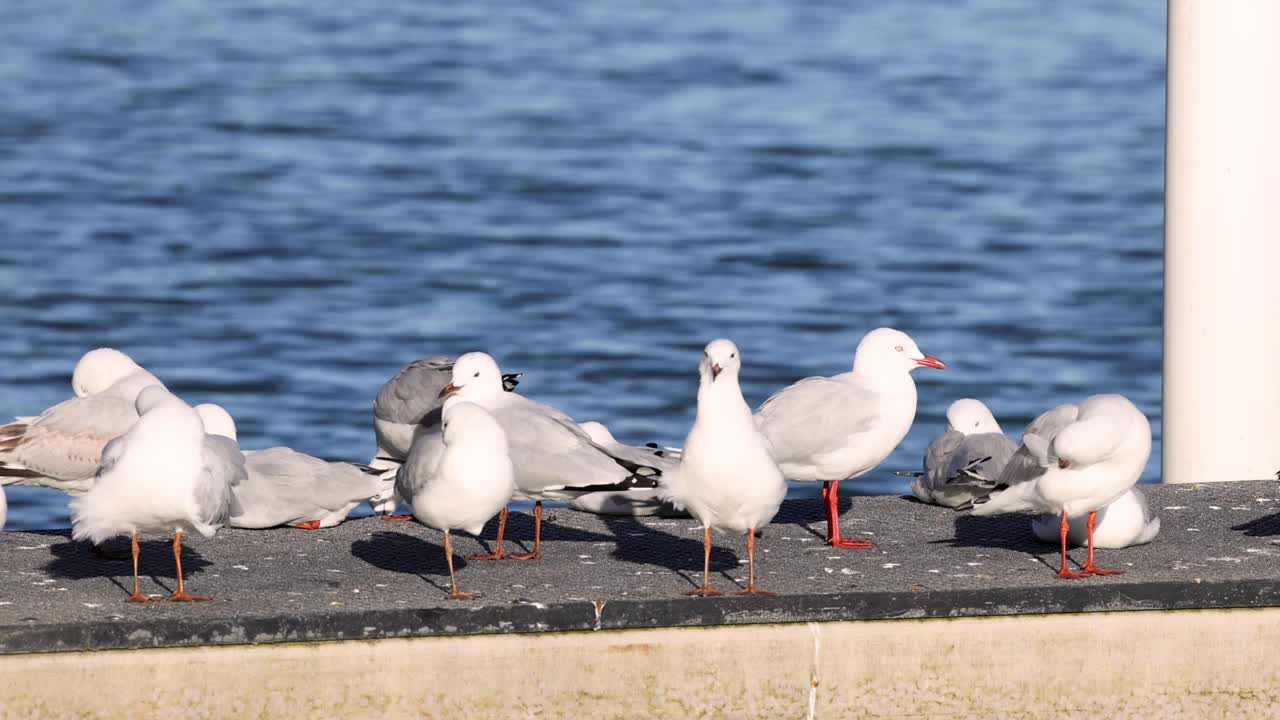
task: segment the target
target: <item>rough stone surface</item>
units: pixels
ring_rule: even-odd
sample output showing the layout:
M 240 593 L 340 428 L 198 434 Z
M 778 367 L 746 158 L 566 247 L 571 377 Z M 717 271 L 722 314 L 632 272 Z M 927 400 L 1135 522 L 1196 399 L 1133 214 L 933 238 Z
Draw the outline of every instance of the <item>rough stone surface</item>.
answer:
M 740 597 L 729 594 L 746 580 L 744 539 L 729 535 L 713 536 L 712 581 L 726 596 L 690 599 L 681 594 L 701 580 L 701 530 L 689 519 L 599 517 L 562 508 L 549 509 L 544 527 L 544 559 L 537 561 L 466 562 L 460 556 L 483 551 L 495 533 L 496 521 L 488 525 L 481 541 L 455 533 L 456 566 L 462 590 L 484 593 L 478 601 L 449 601 L 448 580 L 440 533 L 414 523 L 361 519 L 327 530 L 223 530 L 213 540 L 188 539 L 182 558 L 189 592 L 214 596 L 213 602 L 126 604 L 130 580 L 127 540 L 108 548 L 122 559 L 102 559 L 64 530 L 0 533 L 0 653 L 619 628 L 1154 609 L 1280 606 L 1280 486 L 1272 481 L 1150 487 L 1149 496 L 1164 526 L 1150 546 L 1098 551 L 1098 564 L 1127 570 L 1120 576 L 1070 581 L 1055 579 L 1056 548 L 1034 540 L 1026 514 L 983 519 L 899 497 L 856 497 L 842 502 L 845 533 L 871 537 L 878 545 L 871 551 L 834 550 L 822 544 L 823 515 L 816 500 L 789 501 L 759 542 L 759 583 L 777 597 Z M 173 559 L 167 539 L 147 539 L 143 544 L 143 592 L 162 597 L 173 589 Z M 508 551 L 528 547 L 533 521 L 521 512 L 508 525 Z

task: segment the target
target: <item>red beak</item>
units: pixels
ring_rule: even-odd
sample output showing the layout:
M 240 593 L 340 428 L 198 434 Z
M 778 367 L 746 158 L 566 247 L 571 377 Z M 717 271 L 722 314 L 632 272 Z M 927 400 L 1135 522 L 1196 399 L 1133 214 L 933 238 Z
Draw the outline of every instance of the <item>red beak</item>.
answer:
M 443 388 L 437 396 L 441 398 L 452 393 L 456 392 L 461 389 L 452 383 L 449 383 Z
M 713 380 L 716 379 L 722 370 L 721 366 L 717 364 L 713 364 L 711 367 L 712 374 L 713 376 Z
M 926 367 L 936 369 L 947 369 L 947 365 L 938 358 L 926 355 L 922 358 L 915 361 L 918 366 Z

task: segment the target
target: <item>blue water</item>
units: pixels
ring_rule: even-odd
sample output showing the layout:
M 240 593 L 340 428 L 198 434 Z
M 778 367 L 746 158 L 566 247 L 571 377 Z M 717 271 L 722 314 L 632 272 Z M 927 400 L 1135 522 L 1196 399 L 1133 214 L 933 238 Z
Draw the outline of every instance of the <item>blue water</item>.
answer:
M 880 324 L 900 327 L 954 369 L 916 372 L 921 402 L 914 429 L 885 466 L 852 485 L 860 492 L 902 492 L 892 470 L 914 467 L 952 399 L 985 399 L 1012 434 L 1047 406 L 1098 392 L 1126 393 L 1160 426 L 1165 3 L 1071 2 L 1018 7 L 994 0 L 899 3 L 778 2 L 496 3 L 180 0 L 162 3 L 47 1 L 0 8 L 0 313 L 0 414 L 31 414 L 69 395 L 69 372 L 82 351 L 105 344 L 126 350 L 192 402 L 217 401 L 236 415 L 244 447 L 284 444 L 317 454 L 367 460 L 373 449 L 369 407 L 380 385 L 404 363 L 420 355 L 483 349 L 526 376 L 520 390 L 582 419 L 604 420 L 622 439 L 679 443 L 691 424 L 699 349 L 712 337 L 731 336 L 744 352 L 744 391 L 752 404 L 796 377 L 847 370 L 859 336 Z M 38 489 L 10 488 L 10 529 L 67 525 L 65 496 Z M 1145 478 L 1159 476 L 1158 444 Z

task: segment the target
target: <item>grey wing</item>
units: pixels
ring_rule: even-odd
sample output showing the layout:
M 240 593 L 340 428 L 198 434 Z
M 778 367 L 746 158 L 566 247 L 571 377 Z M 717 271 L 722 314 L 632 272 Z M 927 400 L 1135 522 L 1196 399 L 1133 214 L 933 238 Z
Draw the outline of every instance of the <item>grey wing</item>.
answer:
M 953 477 L 952 470 L 952 461 L 956 451 L 961 445 L 965 436 L 961 432 L 949 429 L 933 439 L 926 449 L 923 464 L 925 482 L 931 488 L 935 488 L 945 483 Z
M 954 479 L 963 474 L 974 479 L 994 483 L 1000 476 L 1017 449 L 1017 445 L 1009 438 L 1001 433 L 985 433 L 964 436 L 956 452 L 952 454 L 948 467 L 948 477 Z
M 196 504 L 201 520 L 210 525 L 223 525 L 231 518 L 232 489 L 245 481 L 247 474 L 245 460 L 235 441 L 219 435 L 206 435 L 204 445 L 204 467 L 197 480 L 194 490 Z
M 998 479 L 997 484 L 1007 486 L 1029 481 L 1039 477 L 1050 460 L 1045 452 L 1058 432 L 1074 421 L 1078 417 L 1079 409 L 1077 405 L 1068 403 L 1054 407 L 1038 416 L 1028 425 L 1023 435 L 1023 441 L 1008 462 Z
M 352 502 L 369 498 L 380 490 L 382 482 L 377 476 L 368 474 L 352 464 L 326 461 L 283 446 L 244 453 L 248 475 L 248 481 L 258 487 L 253 497 L 299 513 L 308 513 L 318 508 L 330 511 L 339 510 Z
M 847 445 L 850 437 L 871 430 L 878 420 L 879 396 L 856 384 L 835 378 L 812 377 L 803 379 L 776 393 L 759 406 L 755 414 L 757 426 L 770 442 L 776 460 L 780 463 L 792 460 L 801 460 L 837 450 Z
M 414 496 L 436 476 L 445 448 L 441 432 L 423 433 L 416 438 L 404 463 L 397 472 L 395 483 L 396 492 L 403 501 L 412 506 Z
M 96 474 L 105 445 L 129 430 L 138 418 L 132 403 L 113 396 L 95 395 L 82 398 L 74 398 L 51 408 L 27 426 L 21 435 L 6 442 L 7 447 L 0 454 L 0 463 L 15 463 L 60 480 L 87 479 Z
M 403 424 L 418 424 L 434 414 L 437 424 L 442 401 L 438 394 L 452 380 L 452 358 L 440 355 L 418 359 L 405 366 L 380 389 L 374 404 L 374 415 L 380 419 Z
M 570 417 L 554 409 L 512 394 L 512 400 L 491 411 L 506 432 L 518 490 L 534 495 L 552 491 L 580 492 L 588 486 L 598 491 L 612 485 L 621 490 L 635 474 L 635 465 L 623 458 L 616 458 L 594 442 Z

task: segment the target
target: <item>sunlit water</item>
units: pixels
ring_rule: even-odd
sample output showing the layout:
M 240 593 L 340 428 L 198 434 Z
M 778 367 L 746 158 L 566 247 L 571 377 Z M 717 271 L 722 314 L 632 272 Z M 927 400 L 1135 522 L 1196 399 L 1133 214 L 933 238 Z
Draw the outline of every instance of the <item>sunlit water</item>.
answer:
M 995 1 L 914 3 L 554 3 L 536 8 L 505 3 L 178 2 L 148 3 L 54 1 L 0 8 L 0 207 L 1 413 L 32 414 L 68 395 L 70 370 L 82 351 L 105 344 L 125 349 L 192 402 L 217 401 L 236 415 L 244 447 L 284 444 L 312 453 L 367 461 L 373 448 L 369 406 L 380 385 L 403 363 L 421 355 L 483 349 L 526 376 L 520 390 L 582 419 L 601 419 L 625 440 L 679 443 L 691 425 L 699 350 L 712 337 L 731 336 L 743 350 L 743 387 L 752 405 L 796 377 L 845 371 L 861 334 L 881 324 L 903 328 L 953 369 L 916 372 L 921 406 L 912 432 L 884 466 L 851 485 L 856 492 L 902 492 L 906 485 L 891 470 L 914 468 L 952 399 L 983 398 L 1013 434 L 1043 408 L 1098 392 L 1124 392 L 1160 426 L 1164 3 L 1053 2 L 1012 10 Z M 10 529 L 67 525 L 66 499 L 53 491 L 10 488 Z M 1145 478 L 1159 475 L 1158 443 Z

